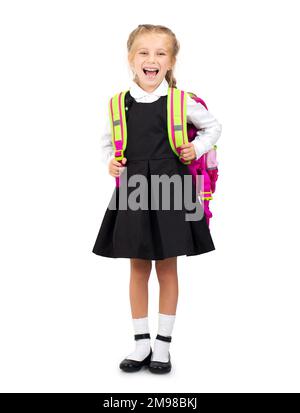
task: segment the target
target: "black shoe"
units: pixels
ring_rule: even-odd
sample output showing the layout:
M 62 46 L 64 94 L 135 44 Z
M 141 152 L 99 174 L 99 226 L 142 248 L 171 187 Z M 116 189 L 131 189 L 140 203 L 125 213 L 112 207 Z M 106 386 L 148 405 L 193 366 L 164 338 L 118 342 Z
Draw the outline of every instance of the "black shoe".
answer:
M 167 362 L 163 362 L 151 360 L 149 365 L 148 368 L 150 372 L 157 374 L 162 374 L 170 372 L 172 367 L 171 360 L 170 352 L 167 354 L 169 355 L 169 359 Z M 164 336 L 157 334 L 156 339 L 159 339 L 163 341 L 171 342 L 171 336 Z
M 119 366 L 123 371 L 128 372 L 135 372 L 140 370 L 143 366 L 147 366 L 150 364 L 152 353 L 152 349 L 150 346 L 150 352 L 149 354 L 144 360 L 140 361 L 125 358 L 120 364 Z M 150 338 L 150 334 L 148 333 L 144 333 L 146 334 L 137 334 L 134 336 L 136 340 L 141 339 Z

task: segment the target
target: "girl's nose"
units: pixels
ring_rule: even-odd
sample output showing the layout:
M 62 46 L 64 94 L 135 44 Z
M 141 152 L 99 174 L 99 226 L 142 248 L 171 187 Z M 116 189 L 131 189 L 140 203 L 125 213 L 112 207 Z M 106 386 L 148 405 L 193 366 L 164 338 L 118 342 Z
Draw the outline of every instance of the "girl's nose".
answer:
M 152 63 L 151 64 L 155 63 L 155 59 L 154 56 L 149 56 L 148 63 Z

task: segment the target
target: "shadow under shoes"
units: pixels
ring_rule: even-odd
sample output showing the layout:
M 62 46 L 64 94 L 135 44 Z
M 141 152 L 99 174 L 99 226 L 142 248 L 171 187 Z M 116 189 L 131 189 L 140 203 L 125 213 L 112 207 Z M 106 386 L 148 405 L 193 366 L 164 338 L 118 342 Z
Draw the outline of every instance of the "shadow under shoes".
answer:
M 170 372 L 172 367 L 171 360 L 170 352 L 168 352 L 169 359 L 167 362 L 163 362 L 152 360 L 151 360 L 149 365 L 148 368 L 150 372 L 157 374 L 162 374 Z M 157 334 L 156 339 L 163 340 L 161 341 L 171 342 L 171 336 L 163 336 L 159 334 Z
M 138 371 L 144 366 L 149 366 L 151 359 L 152 353 L 152 349 L 150 346 L 150 352 L 148 356 L 143 360 L 139 361 L 131 359 L 125 358 L 119 365 L 120 369 L 126 372 L 134 372 Z M 134 336 L 135 340 L 143 339 L 148 338 L 150 339 L 150 335 L 149 333 L 145 333 L 143 334 L 135 334 Z

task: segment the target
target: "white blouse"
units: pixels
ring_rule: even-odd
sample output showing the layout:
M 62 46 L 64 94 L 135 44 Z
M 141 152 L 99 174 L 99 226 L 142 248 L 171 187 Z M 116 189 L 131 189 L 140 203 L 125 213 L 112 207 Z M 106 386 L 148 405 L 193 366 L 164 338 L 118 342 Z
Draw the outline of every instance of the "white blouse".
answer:
M 197 159 L 212 148 L 219 138 L 222 130 L 222 126 L 212 114 L 200 103 L 195 102 L 190 96 L 187 96 L 187 122 L 193 124 L 197 129 L 197 134 L 192 142 L 195 149 Z M 167 95 L 169 86 L 167 81 L 165 78 L 158 87 L 153 92 L 149 93 L 143 90 L 137 83 L 132 80 L 130 89 L 129 90 L 131 95 L 137 102 L 146 103 L 151 103 L 157 100 L 161 96 Z M 109 113 L 108 113 L 105 130 L 101 138 L 101 161 L 108 164 L 109 161 L 114 157 L 114 153 L 112 141 L 112 137 L 110 128 Z

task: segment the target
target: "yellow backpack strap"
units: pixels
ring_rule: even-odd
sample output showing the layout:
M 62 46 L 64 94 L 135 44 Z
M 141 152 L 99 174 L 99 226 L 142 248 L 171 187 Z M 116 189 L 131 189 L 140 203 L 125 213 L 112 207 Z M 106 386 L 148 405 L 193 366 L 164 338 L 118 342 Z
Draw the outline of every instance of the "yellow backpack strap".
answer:
M 111 128 L 112 140 L 114 151 L 114 156 L 117 161 L 122 160 L 124 156 L 124 152 L 126 148 L 127 142 L 127 131 L 125 109 L 125 96 L 128 91 L 125 91 L 120 93 L 116 94 L 110 99 L 109 106 L 110 122 Z
M 188 93 L 178 89 L 169 87 L 168 91 L 167 104 L 167 114 L 168 132 L 168 136 L 171 147 L 173 151 L 179 158 L 184 164 L 190 164 L 192 161 L 184 161 L 180 156 L 180 151 L 179 147 L 183 144 L 188 143 L 187 124 L 186 109 L 187 101 L 187 97 Z

